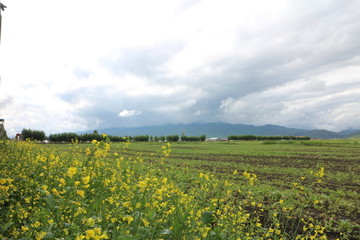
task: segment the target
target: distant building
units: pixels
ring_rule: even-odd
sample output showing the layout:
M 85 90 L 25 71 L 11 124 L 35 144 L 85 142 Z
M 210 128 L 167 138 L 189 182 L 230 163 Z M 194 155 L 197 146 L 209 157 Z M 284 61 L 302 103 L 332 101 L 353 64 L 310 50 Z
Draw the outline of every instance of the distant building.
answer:
M 22 134 L 21 133 L 17 133 L 15 137 L 16 140 L 19 141 L 24 140 L 22 138 Z
M 207 141 L 222 141 L 224 140 L 219 137 L 213 137 L 215 138 L 209 138 L 205 140 Z

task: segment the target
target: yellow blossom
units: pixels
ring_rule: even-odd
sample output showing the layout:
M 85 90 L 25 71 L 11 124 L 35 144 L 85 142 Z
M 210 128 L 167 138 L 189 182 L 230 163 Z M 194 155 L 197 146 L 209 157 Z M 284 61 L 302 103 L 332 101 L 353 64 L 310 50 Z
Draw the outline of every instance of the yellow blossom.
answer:
M 76 236 L 75 240 L 81 240 L 85 239 L 85 236 L 83 235 L 79 235 L 77 236 Z
M 37 227 L 41 226 L 41 223 L 38 221 L 36 221 L 33 225 L 32 223 L 32 227 L 39 228 Z
M 36 161 L 39 161 L 44 162 L 48 159 L 47 158 L 43 156 L 39 156 L 39 154 L 36 159 Z
M 22 226 L 21 228 L 23 232 L 29 231 L 29 228 L 26 226 Z
M 84 198 L 85 198 L 85 191 L 83 190 L 76 190 L 76 194 Z
M 86 218 L 84 222 L 85 224 L 85 225 L 89 227 L 93 227 L 94 226 L 96 222 L 94 218 L 87 218 L 87 220 Z
M 88 148 L 84 151 L 86 151 L 86 155 L 91 155 L 91 152 L 90 148 Z
M 41 232 L 37 234 L 36 239 L 36 240 L 40 240 L 44 238 L 46 234 L 46 232 Z
M 67 184 L 66 183 L 65 179 L 61 178 L 57 180 L 63 185 Z
M 141 218 L 141 220 L 143 223 L 146 228 L 150 223 L 145 219 Z
M 58 189 L 53 188 L 52 191 L 52 193 L 58 196 L 60 195 L 58 191 L 56 190 Z
M 131 216 L 128 215 L 122 218 L 124 219 L 122 220 L 127 221 L 128 225 L 129 224 L 135 219 Z
M 70 167 L 67 172 L 68 175 L 71 179 L 77 172 L 77 168 L 75 167 Z
M 83 177 L 82 180 L 84 184 L 88 184 L 90 181 L 91 177 L 89 176 L 85 176 L 87 177 Z
M 84 231 L 86 232 L 86 239 L 96 238 L 95 237 L 95 231 L 91 229 L 89 230 Z

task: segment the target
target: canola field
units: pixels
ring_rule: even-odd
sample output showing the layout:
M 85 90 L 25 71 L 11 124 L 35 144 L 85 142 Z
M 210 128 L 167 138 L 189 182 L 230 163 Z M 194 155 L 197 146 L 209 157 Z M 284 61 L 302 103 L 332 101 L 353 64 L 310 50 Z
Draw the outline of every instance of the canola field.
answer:
M 11 141 L 0 142 L 0 239 L 6 239 L 207 239 L 360 239 L 359 207 L 360 179 L 360 143 L 356 141 L 250 142 L 146 143 L 111 143 L 104 135 L 104 140 L 85 144 L 80 143 L 43 145 L 28 141 L 19 142 Z

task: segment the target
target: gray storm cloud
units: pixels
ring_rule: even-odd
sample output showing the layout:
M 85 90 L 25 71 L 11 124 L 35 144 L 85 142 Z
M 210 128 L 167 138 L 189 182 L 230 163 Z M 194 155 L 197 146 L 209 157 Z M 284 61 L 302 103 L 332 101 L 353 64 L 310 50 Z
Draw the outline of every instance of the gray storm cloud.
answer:
M 225 54 L 218 53 L 206 59 L 200 64 L 180 74 L 174 74 L 168 67 L 168 63 L 186 51 L 193 42 L 181 41 L 165 41 L 161 44 L 149 45 L 145 47 L 121 50 L 113 55 L 103 59 L 103 66 L 121 79 L 125 73 L 144 78 L 148 85 L 161 85 L 174 86 L 179 82 L 193 92 L 176 91 L 165 97 L 156 94 L 139 96 L 132 98 L 127 97 L 127 102 L 137 101 L 130 108 L 141 109 L 151 117 L 145 124 L 159 123 L 159 119 L 152 121 L 151 119 L 162 118 L 162 124 L 204 121 L 222 121 L 236 123 L 263 124 L 269 123 L 284 124 L 288 126 L 319 127 L 325 125 L 340 129 L 343 123 L 344 113 L 337 117 L 332 117 L 346 108 L 346 104 L 356 104 L 356 99 L 347 99 L 344 104 L 338 104 L 345 96 L 340 93 L 347 90 L 339 82 L 337 92 L 327 92 L 326 89 L 332 88 L 331 83 L 327 83 L 327 79 L 315 79 L 320 75 L 348 65 L 359 65 L 360 24 L 357 17 L 358 10 L 353 8 L 355 3 L 326 2 L 318 3 L 311 7 L 306 4 L 289 3 L 285 13 L 276 18 L 261 19 L 254 25 L 233 28 L 235 34 L 232 52 Z M 119 114 L 123 117 L 136 115 L 141 110 L 128 110 Z M 299 89 L 291 87 L 301 82 Z M 359 90 L 359 84 L 354 84 L 354 90 Z M 115 95 L 111 101 L 120 102 Z M 330 124 L 330 117 L 334 120 L 339 122 Z M 194 56 L 202 54 L 195 49 Z M 140 126 L 145 122 L 138 122 Z M 139 118 L 135 121 L 144 121 Z
M 20 107 L 33 100 L 36 87 L 47 90 L 47 100 L 38 99 L 33 107 L 45 119 L 51 112 L 53 99 L 63 104 L 64 119 L 58 121 L 67 121 L 72 126 L 93 129 L 98 128 L 201 122 L 221 122 L 255 124 L 277 124 L 291 127 L 324 128 L 331 130 L 342 130 L 350 127 L 360 128 L 359 92 L 360 88 L 360 1 L 313 1 L 307 0 L 302 2 L 286 1 L 257 1 L 253 2 L 225 1 L 180 1 L 165 4 L 162 9 L 147 3 L 147 9 L 131 14 L 126 12 L 134 10 L 137 6 L 118 2 L 104 3 L 105 13 L 97 18 L 98 34 L 94 34 L 86 23 L 95 23 L 91 14 L 84 13 L 80 22 L 65 21 L 61 31 L 65 37 L 77 32 L 76 38 L 60 42 L 66 50 L 38 54 L 43 58 L 25 62 L 23 71 L 14 70 L 13 80 L 22 79 L 21 83 L 6 92 L 20 92 L 25 97 L 16 99 Z M 21 72 L 27 72 L 26 77 L 40 81 L 31 80 L 32 88 L 26 88 Z M 10 105 L 0 107 L 14 117 L 17 113 Z M 84 38 L 74 27 L 84 27 Z M 72 9 L 68 17 L 78 12 Z M 61 72 L 57 66 L 64 66 Z M 86 5 L 90 13 L 91 5 Z M 52 40 L 50 33 L 46 39 Z M 11 95 L 5 94 L 3 100 Z M 60 32 L 54 36 L 60 37 Z M 42 49 L 40 44 L 36 49 Z M 60 61 L 61 56 L 66 60 Z

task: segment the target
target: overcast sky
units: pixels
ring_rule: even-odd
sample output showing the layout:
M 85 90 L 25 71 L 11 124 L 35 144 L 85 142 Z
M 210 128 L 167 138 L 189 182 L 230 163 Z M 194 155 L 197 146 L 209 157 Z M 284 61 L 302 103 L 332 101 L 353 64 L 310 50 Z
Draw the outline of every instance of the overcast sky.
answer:
M 85 0 L 19 0 L 15 1 L 1 0 L 7 7 L 2 14 L 2 33 L 0 49 L 0 118 L 4 118 L 9 137 L 25 128 L 44 130 L 46 134 L 50 133 L 102 129 L 112 127 L 128 127 L 183 123 L 216 122 L 251 124 L 255 125 L 274 124 L 290 127 L 339 131 L 350 128 L 360 128 L 360 1 L 353 0 L 303 0 L 299 1 L 267 0 L 242 1 L 238 0 L 105 0 L 101 1 Z

